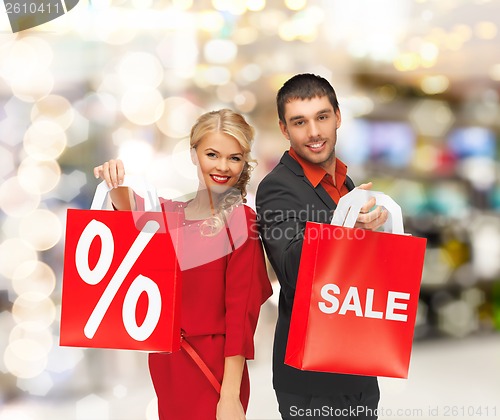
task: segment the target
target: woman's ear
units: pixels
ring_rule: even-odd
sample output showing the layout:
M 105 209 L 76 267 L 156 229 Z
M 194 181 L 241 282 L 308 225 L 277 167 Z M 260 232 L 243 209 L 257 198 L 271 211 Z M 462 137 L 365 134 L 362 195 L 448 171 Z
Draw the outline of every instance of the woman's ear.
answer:
M 195 148 L 191 148 L 190 151 L 191 158 L 192 162 L 195 166 L 198 166 L 199 163 L 197 153 Z

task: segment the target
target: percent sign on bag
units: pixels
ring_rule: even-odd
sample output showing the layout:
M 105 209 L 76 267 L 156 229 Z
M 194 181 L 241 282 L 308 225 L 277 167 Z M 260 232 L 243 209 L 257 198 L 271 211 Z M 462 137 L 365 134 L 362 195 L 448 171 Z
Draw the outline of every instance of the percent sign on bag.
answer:
M 61 345 L 86 347 L 130 349 L 168 352 L 178 350 L 180 333 L 179 320 L 180 288 L 180 272 L 171 238 L 166 225 L 165 214 L 160 212 L 142 212 L 94 210 L 75 210 L 69 209 L 67 218 L 61 323 Z

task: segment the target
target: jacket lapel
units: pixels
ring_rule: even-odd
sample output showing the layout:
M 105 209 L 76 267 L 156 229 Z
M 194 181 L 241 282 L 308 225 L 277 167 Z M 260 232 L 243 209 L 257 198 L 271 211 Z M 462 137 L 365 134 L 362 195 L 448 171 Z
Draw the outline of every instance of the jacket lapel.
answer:
M 292 171 L 296 175 L 303 178 L 302 179 L 318 196 L 330 210 L 335 210 L 336 204 L 326 191 L 320 183 L 316 188 L 310 183 L 310 182 L 305 175 L 302 168 L 299 163 L 288 154 L 286 151 L 282 157 L 280 162 Z

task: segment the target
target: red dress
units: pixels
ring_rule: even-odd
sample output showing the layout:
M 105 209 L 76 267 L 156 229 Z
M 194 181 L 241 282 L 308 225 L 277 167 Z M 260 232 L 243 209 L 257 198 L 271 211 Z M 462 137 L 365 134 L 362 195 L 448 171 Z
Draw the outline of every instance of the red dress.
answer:
M 187 340 L 213 372 L 217 379 L 222 382 L 225 357 L 240 355 L 250 360 L 255 356 L 253 338 L 261 306 L 273 292 L 266 271 L 263 249 L 258 235 L 255 212 L 247 206 L 238 206 L 231 214 L 227 222 L 228 229 L 224 228 L 214 237 L 200 235 L 200 223 L 183 219 L 185 203 L 165 201 L 161 204 L 167 212 L 179 211 L 182 222 L 180 227 L 181 247 L 180 264 L 183 269 L 182 281 L 181 325 Z M 158 397 L 158 411 L 161 420 L 215 420 L 219 396 L 201 370 L 184 350 L 170 354 L 154 353 L 149 354 L 149 368 L 155 390 Z M 249 399 L 249 381 L 246 363 L 239 397 L 246 412 Z

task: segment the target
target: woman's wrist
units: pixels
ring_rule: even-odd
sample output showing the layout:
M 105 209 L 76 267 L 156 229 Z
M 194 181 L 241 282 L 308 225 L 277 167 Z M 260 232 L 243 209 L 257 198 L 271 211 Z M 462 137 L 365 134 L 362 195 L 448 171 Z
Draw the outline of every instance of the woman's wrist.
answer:
M 232 398 L 239 399 L 240 395 L 240 389 L 238 388 L 239 389 L 226 388 L 222 387 L 220 393 L 220 398 L 228 398 L 228 399 Z

